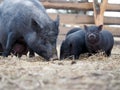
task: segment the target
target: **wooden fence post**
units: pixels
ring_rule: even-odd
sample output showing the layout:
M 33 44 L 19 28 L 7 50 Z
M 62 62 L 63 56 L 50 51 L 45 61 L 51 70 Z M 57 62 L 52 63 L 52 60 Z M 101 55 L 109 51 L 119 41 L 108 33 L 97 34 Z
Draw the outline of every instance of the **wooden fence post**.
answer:
M 104 24 L 104 12 L 106 9 L 107 4 L 108 0 L 103 0 L 101 4 L 98 3 L 98 0 L 94 0 L 93 4 L 94 14 L 94 20 L 96 25 L 99 25 Z

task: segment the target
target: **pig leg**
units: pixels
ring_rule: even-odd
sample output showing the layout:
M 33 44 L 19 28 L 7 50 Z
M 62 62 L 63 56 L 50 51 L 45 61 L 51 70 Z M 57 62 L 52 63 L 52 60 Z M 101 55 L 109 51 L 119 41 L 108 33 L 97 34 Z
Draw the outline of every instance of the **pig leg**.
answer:
M 16 41 L 15 33 L 11 33 L 13 32 L 9 33 L 7 40 L 6 48 L 5 49 L 3 53 L 3 56 L 6 57 L 8 56 L 12 48 L 13 43 Z
M 19 59 L 22 55 L 23 54 L 17 54 L 17 55 Z
M 70 47 L 70 54 L 74 56 L 74 59 L 79 59 L 80 52 L 82 51 L 79 47 L 79 46 L 75 44 L 71 44 Z
M 65 56 L 65 50 L 64 52 L 65 48 L 64 50 L 65 45 L 65 41 L 63 41 L 60 48 L 60 60 L 63 60 Z
M 75 50 L 73 55 L 74 55 L 75 60 L 76 59 L 80 59 L 79 58 L 80 53 L 76 50 Z
M 33 50 L 29 49 L 29 57 L 34 57 L 35 55 Z
M 75 59 L 79 59 L 79 55 L 77 53 L 75 56 Z
M 2 55 L 3 51 L 2 45 L 0 43 L 0 57 Z
M 111 55 L 111 50 L 109 50 L 105 52 L 108 57 Z

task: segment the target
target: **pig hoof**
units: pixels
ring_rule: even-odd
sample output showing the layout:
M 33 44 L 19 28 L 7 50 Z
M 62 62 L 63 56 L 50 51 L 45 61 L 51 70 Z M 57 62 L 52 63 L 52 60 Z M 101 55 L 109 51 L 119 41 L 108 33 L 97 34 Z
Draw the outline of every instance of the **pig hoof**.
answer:
M 50 58 L 50 61 L 58 60 L 58 58 L 56 57 L 54 58 Z
M 35 55 L 29 55 L 29 58 L 35 57 Z
M 4 53 L 2 55 L 3 57 L 7 57 L 8 55 Z

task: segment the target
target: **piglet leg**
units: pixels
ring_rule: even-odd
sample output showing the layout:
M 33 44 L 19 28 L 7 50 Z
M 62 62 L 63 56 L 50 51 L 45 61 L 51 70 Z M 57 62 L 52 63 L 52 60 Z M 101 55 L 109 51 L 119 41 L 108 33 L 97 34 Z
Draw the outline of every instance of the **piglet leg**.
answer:
M 12 46 L 14 43 L 16 39 L 15 35 L 16 37 L 15 33 L 11 32 L 8 34 L 8 35 L 6 47 L 2 55 L 5 57 L 7 57 L 9 54 L 12 48 Z

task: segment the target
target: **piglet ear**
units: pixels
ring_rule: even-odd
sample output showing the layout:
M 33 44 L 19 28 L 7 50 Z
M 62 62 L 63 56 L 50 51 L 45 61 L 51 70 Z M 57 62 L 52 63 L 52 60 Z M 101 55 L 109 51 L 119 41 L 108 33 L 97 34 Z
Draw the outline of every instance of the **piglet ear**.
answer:
M 86 25 L 84 25 L 84 30 L 87 31 L 88 30 L 88 26 Z
M 103 25 L 99 25 L 98 28 L 99 32 L 100 31 L 103 29 Z
M 59 27 L 59 24 L 60 18 L 58 14 L 57 17 L 55 21 L 54 21 L 57 27 Z

